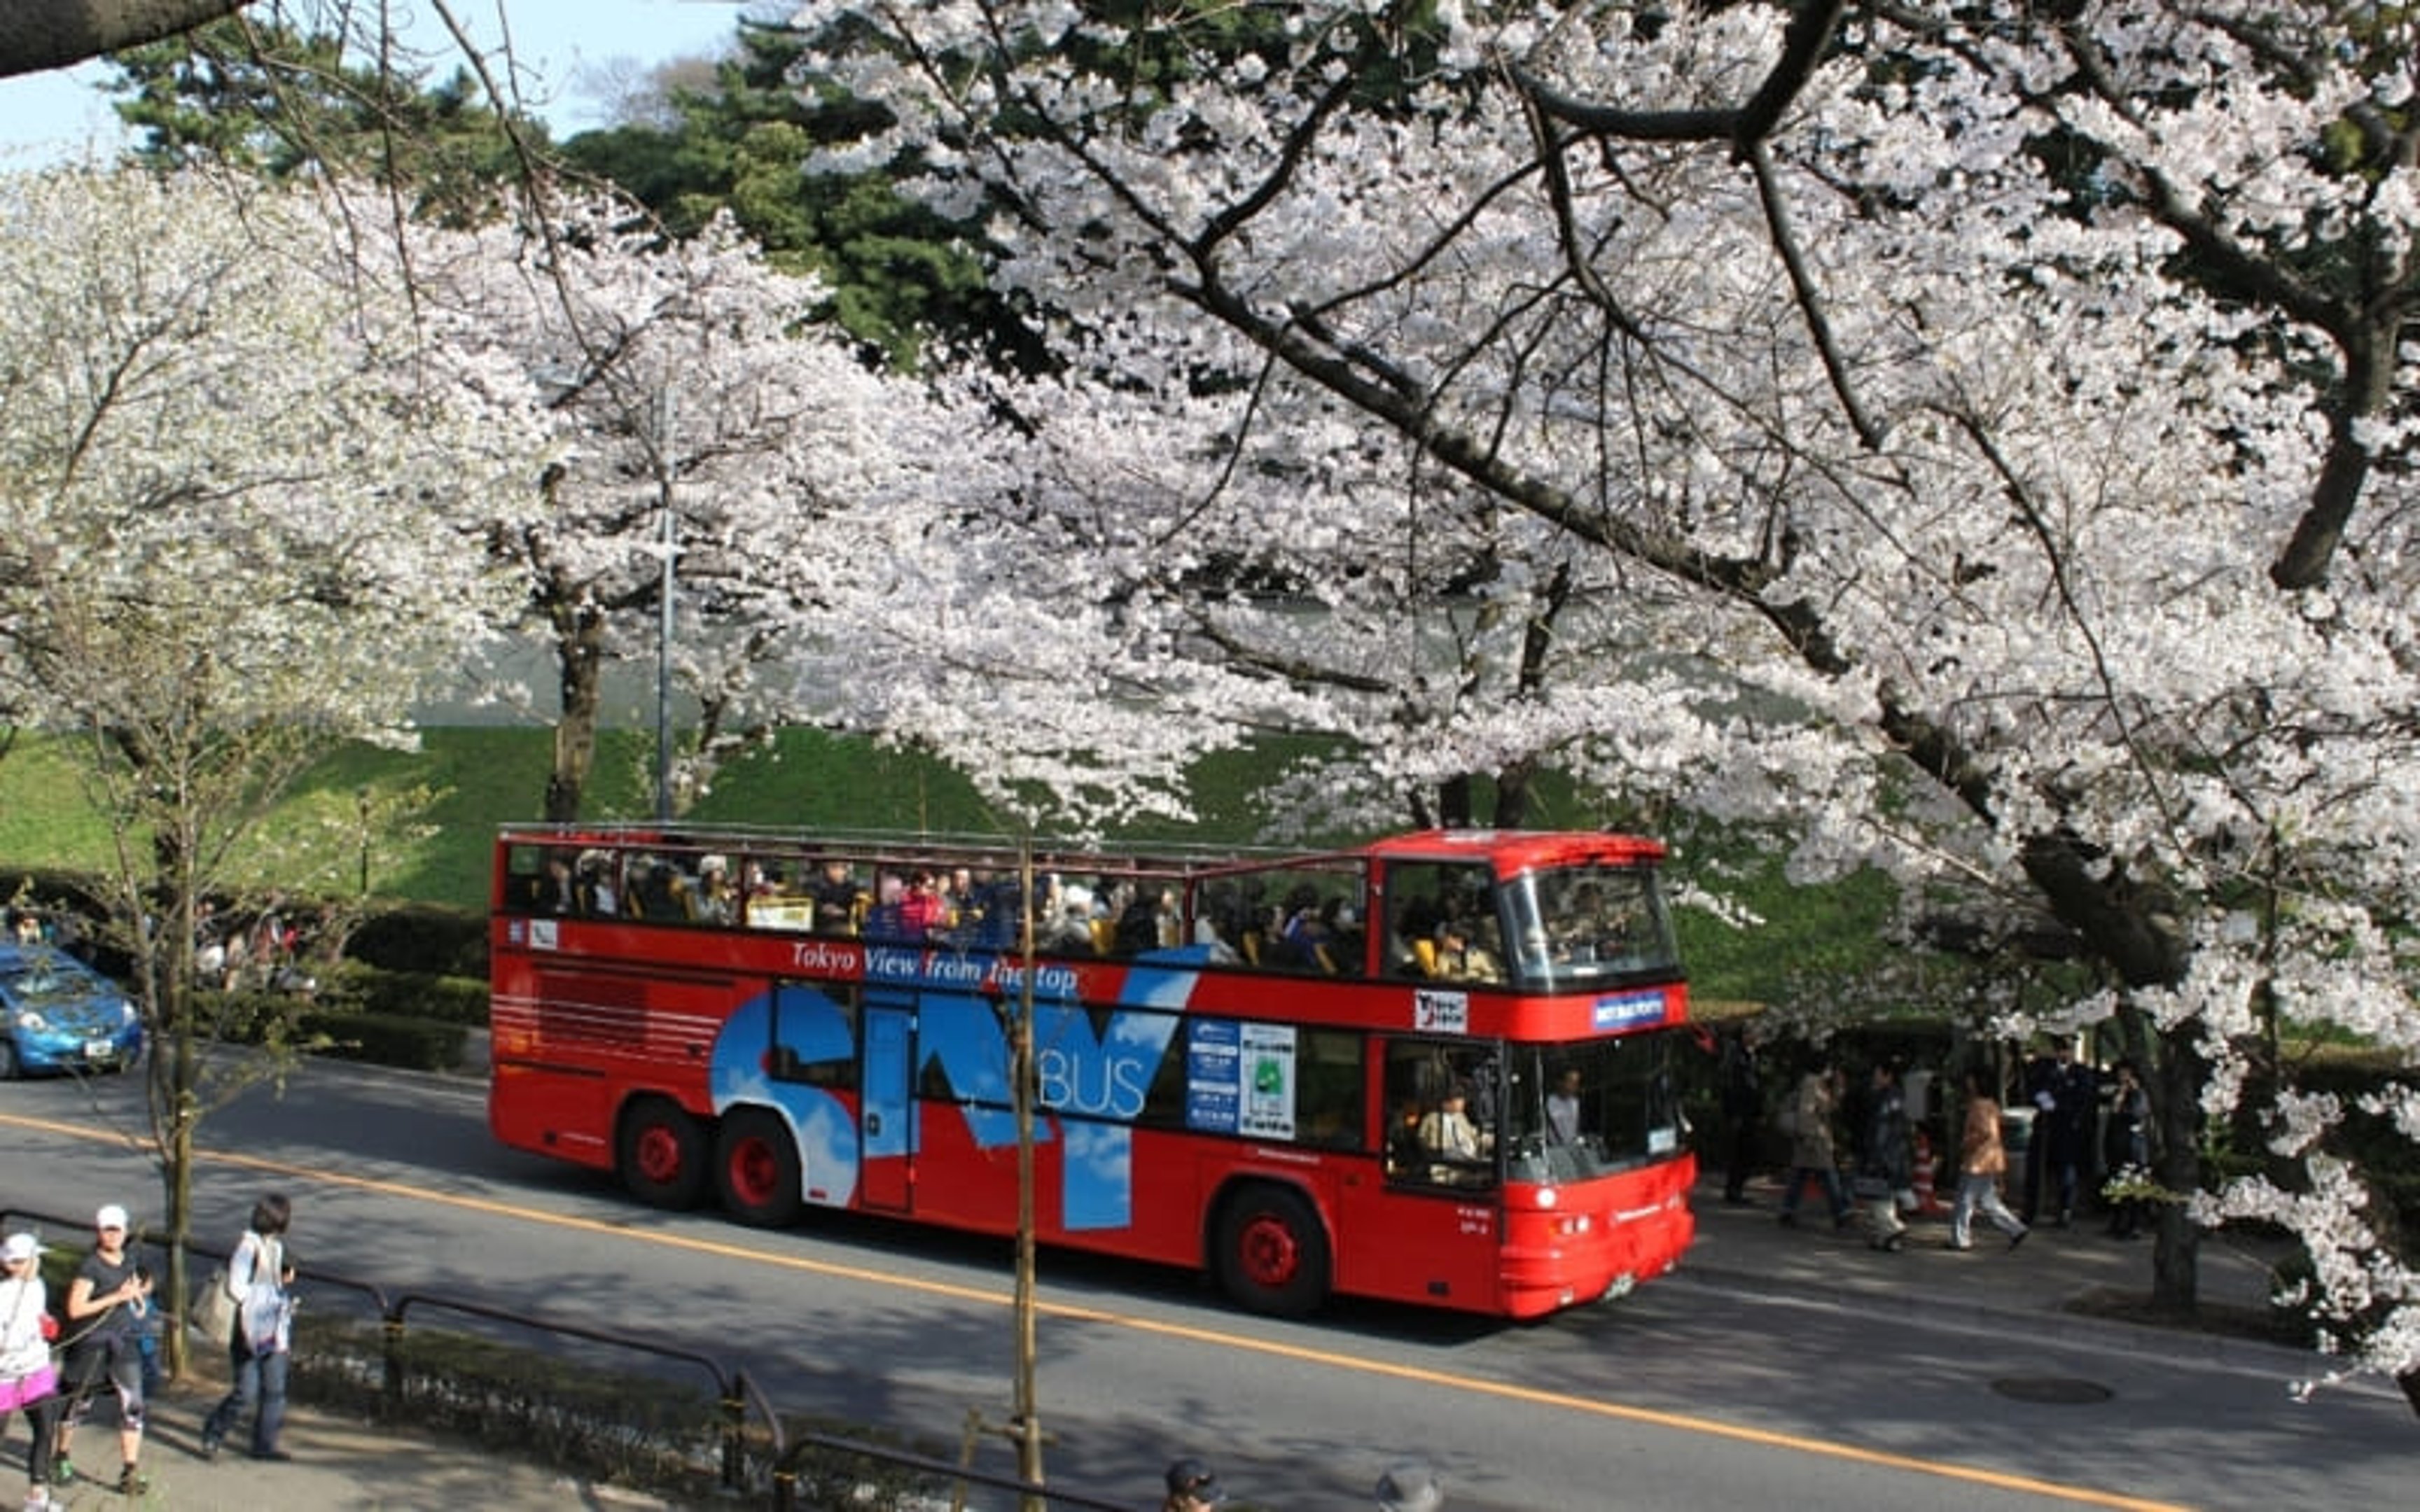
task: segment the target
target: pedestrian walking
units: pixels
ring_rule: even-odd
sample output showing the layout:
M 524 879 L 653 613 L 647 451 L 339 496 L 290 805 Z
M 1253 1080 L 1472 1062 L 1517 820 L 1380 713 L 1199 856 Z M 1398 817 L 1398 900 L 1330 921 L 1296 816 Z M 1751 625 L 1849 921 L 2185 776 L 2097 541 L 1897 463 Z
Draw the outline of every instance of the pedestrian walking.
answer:
M 231 1388 L 207 1417 L 200 1431 L 200 1454 L 207 1461 L 216 1458 L 228 1433 L 255 1404 L 250 1453 L 256 1460 L 290 1460 L 279 1443 L 287 1405 L 292 1304 L 290 1287 L 296 1273 L 284 1243 L 291 1214 L 290 1201 L 281 1194 L 269 1194 L 255 1204 L 248 1227 L 226 1264 L 226 1287 L 238 1301 L 236 1323 L 228 1342 Z
M 1910 1191 L 1913 1173 L 1912 1134 L 1898 1068 L 1885 1060 L 1875 1065 L 1866 1108 L 1866 1122 L 1855 1182 L 1857 1196 L 1867 1204 L 1870 1227 L 1869 1243 L 1875 1248 L 1894 1252 L 1902 1249 L 1908 1227 L 1900 1215 L 1900 1194 Z
M 64 1312 L 68 1400 L 58 1427 L 53 1482 L 63 1487 L 75 1477 L 70 1446 L 99 1388 L 106 1382 L 116 1397 L 121 1470 L 116 1485 L 120 1494 L 136 1495 L 147 1489 L 148 1481 L 138 1466 L 147 1412 L 139 1342 L 137 1304 L 148 1303 L 152 1279 L 129 1251 L 130 1219 L 125 1208 L 112 1203 L 97 1210 L 95 1245 L 80 1263 L 69 1288 Z
M 5 1261 L 5 1280 L 0 1280 L 0 1427 L 11 1412 L 23 1411 L 29 1423 L 25 1512 L 58 1512 L 62 1505 L 49 1495 L 61 1405 L 50 1346 L 57 1332 L 39 1267 L 42 1248 L 34 1233 L 18 1231 L 0 1243 L 0 1259 Z
M 1973 1214 L 1978 1211 L 2009 1238 L 2011 1250 L 2024 1241 L 2030 1229 L 2004 1203 L 1998 1188 L 2008 1166 L 1997 1098 L 1990 1090 L 1981 1072 L 1969 1070 L 1963 1076 L 1965 1104 L 1962 1129 L 1959 1188 L 1952 1214 L 1948 1248 L 1962 1251 L 1971 1249 L 1970 1227 Z
M 1752 1025 L 1743 1025 L 1725 1041 L 1720 1070 L 1726 1162 L 1724 1202 L 1734 1207 L 1750 1204 L 1745 1189 L 1756 1167 L 1764 1115 L 1759 1033 Z
M 1838 1169 L 1832 1121 L 1838 1103 L 1839 1075 L 1827 1059 L 1820 1061 L 1802 1080 L 1791 1106 L 1792 1172 L 1782 1201 L 1779 1221 L 1784 1227 L 1794 1227 L 1801 1192 L 1809 1177 L 1821 1180 L 1836 1228 L 1847 1226 L 1854 1212 Z

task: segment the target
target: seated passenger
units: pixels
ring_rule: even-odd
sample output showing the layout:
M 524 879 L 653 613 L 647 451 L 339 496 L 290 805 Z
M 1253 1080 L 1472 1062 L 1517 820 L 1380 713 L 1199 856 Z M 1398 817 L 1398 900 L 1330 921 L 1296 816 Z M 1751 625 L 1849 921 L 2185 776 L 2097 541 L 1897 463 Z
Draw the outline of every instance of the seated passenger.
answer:
M 694 898 L 693 918 L 725 925 L 736 921 L 738 914 L 738 893 L 732 881 L 727 858 L 719 855 L 707 855 L 701 859 Z
M 908 938 L 923 939 L 947 924 L 948 909 L 940 894 L 938 876 L 931 869 L 920 869 L 914 872 L 908 887 L 898 903 L 899 925 Z
M 595 918 L 613 918 L 620 913 L 620 902 L 615 885 L 612 855 L 601 851 L 591 851 L 582 856 L 579 864 L 581 908 L 584 915 Z
M 531 911 L 541 914 L 569 917 L 582 912 L 581 893 L 571 858 L 561 853 L 548 856 L 545 876 L 535 879 L 531 902 Z
M 1501 966 L 1485 948 L 1475 940 L 1470 927 L 1457 920 L 1448 920 L 1438 926 L 1434 974 L 1443 980 L 1480 982 L 1499 982 L 1504 980 Z
M 808 887 L 814 905 L 814 928 L 816 933 L 841 934 L 853 933 L 856 928 L 861 889 L 846 859 L 831 858 L 824 862 L 820 874 Z
M 1479 1161 L 1492 1147 L 1492 1138 L 1478 1128 L 1466 1112 L 1467 1089 L 1458 1084 L 1447 1090 L 1436 1108 L 1422 1117 L 1418 1132 L 1423 1149 L 1435 1159 L 1452 1161 Z

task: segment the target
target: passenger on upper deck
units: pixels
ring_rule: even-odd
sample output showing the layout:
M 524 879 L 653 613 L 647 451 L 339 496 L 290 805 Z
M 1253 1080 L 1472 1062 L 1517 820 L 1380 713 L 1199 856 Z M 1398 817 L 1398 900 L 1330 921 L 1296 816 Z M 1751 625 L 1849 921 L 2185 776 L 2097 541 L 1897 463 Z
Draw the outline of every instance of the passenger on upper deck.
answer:
M 695 892 L 694 917 L 702 920 L 724 924 L 736 922 L 739 908 L 737 892 L 731 879 L 728 859 L 722 856 L 710 854 L 701 858 Z
M 548 855 L 545 876 L 535 880 L 535 888 L 530 903 L 535 913 L 572 917 L 582 911 L 580 892 L 572 857 L 558 852 Z
M 613 853 L 592 849 L 582 855 L 579 863 L 579 883 L 582 912 L 588 917 L 612 918 L 620 913 Z
M 1475 925 L 1457 919 L 1449 919 L 1438 925 L 1435 974 L 1439 979 L 1487 983 L 1504 980 L 1502 966 L 1476 936 Z
M 825 860 L 820 874 L 808 887 L 814 903 L 814 928 L 816 933 L 841 934 L 855 933 L 861 887 L 847 860 L 834 856 Z
M 907 890 L 897 903 L 901 932 L 909 938 L 924 939 L 947 924 L 948 911 L 939 892 L 937 873 L 931 868 L 920 868 L 914 872 Z

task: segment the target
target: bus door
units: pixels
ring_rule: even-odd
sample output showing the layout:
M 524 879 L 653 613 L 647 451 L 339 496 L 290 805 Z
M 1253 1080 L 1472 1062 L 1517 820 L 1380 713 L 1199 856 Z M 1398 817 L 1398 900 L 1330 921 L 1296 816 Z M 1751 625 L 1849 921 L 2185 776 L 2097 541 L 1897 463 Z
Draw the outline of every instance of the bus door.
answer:
M 1494 1144 L 1498 1079 L 1493 1045 L 1467 1040 L 1397 1037 L 1386 1041 L 1381 1070 L 1382 1158 L 1380 1189 L 1358 1195 L 1357 1233 L 1384 1240 L 1362 1246 L 1357 1287 L 1433 1304 L 1484 1309 L 1497 1306 L 1501 1267 L 1501 1199 Z
M 914 1105 L 910 1093 L 914 1013 L 905 1000 L 870 992 L 865 1002 L 863 1025 L 864 1062 L 861 1108 L 861 1204 L 868 1209 L 905 1212 L 911 1208 Z

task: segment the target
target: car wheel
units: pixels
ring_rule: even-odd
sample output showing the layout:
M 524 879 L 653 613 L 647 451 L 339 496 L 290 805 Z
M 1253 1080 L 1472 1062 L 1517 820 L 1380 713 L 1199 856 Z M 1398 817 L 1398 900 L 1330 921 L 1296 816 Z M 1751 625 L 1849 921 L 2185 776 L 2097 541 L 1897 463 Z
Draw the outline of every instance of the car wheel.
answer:
M 13 1040 L 0 1035 L 0 1080 L 12 1080 L 18 1077 L 22 1070 Z

